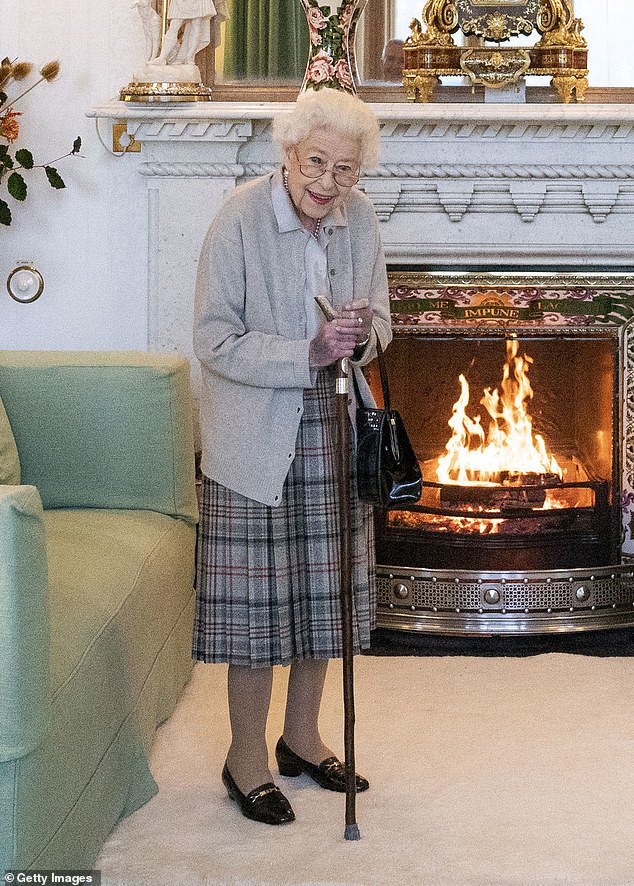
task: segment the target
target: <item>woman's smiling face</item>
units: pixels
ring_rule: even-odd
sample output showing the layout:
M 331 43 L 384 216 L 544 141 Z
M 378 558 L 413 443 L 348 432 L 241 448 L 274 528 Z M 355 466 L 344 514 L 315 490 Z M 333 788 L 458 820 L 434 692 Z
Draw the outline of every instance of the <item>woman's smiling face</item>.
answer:
M 305 139 L 285 152 L 284 165 L 288 172 L 288 191 L 294 206 L 303 225 L 312 231 L 317 220 L 323 218 L 335 208 L 341 206 L 347 197 L 352 185 L 343 186 L 334 181 L 333 172 L 336 166 L 339 173 L 348 169 L 353 175 L 358 171 L 360 163 L 360 144 L 356 138 L 323 128 L 317 128 Z M 319 178 L 311 178 L 303 174 L 300 167 L 310 163 L 323 165 L 327 170 Z

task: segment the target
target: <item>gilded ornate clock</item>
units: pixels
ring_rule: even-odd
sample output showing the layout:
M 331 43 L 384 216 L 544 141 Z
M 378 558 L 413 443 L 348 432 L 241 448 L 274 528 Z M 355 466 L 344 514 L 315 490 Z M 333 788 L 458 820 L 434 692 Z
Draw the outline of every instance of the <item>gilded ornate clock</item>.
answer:
M 472 83 L 494 88 L 508 87 L 527 74 L 549 76 L 562 102 L 570 102 L 574 93 L 576 101 L 583 101 L 587 86 L 587 43 L 581 35 L 583 24 L 574 14 L 571 0 L 477 0 L 427 0 L 422 15 L 422 22 L 414 18 L 404 49 L 405 56 L 403 83 L 410 101 L 429 101 L 440 76 L 467 75 Z M 502 45 L 515 37 L 536 35 L 540 38 L 530 46 Z M 455 45 L 452 35 L 460 30 L 466 37 L 477 38 L 464 47 Z

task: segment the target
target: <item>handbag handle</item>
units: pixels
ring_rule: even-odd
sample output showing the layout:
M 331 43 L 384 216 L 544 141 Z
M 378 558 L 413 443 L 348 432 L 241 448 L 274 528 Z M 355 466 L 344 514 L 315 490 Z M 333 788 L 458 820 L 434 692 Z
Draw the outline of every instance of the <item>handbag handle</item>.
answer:
M 375 329 L 376 342 L 377 360 L 379 367 L 380 378 L 382 391 L 383 403 L 384 408 L 388 413 L 391 412 L 391 403 L 388 376 L 384 358 L 384 355 L 378 334 Z M 361 404 L 362 402 L 358 385 L 354 371 L 351 372 L 352 376 L 356 399 L 358 404 Z
M 401 452 L 398 437 L 395 418 L 392 414 L 388 375 L 383 352 L 378 334 L 375 330 L 377 356 L 382 392 L 384 409 L 388 419 L 390 442 L 390 446 L 395 462 L 399 462 L 401 458 Z M 356 399 L 358 404 L 362 402 L 354 370 L 353 368 L 352 376 Z
M 377 361 L 378 361 L 380 377 L 384 407 L 387 412 L 391 412 L 391 402 L 388 377 L 383 351 L 379 338 L 377 333 L 376 338 Z

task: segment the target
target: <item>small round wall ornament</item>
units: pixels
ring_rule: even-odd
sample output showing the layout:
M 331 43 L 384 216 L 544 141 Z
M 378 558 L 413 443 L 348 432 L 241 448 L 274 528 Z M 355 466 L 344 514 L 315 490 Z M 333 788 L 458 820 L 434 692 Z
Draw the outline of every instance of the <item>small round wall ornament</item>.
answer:
M 9 275 L 7 279 L 7 290 L 12 299 L 20 303 L 27 304 L 36 301 L 42 294 L 44 287 L 44 280 L 42 274 L 29 262 L 24 262 L 19 264 Z
M 310 45 L 308 62 L 301 91 L 308 89 L 333 88 L 356 94 L 358 79 L 354 55 L 354 46 L 356 27 L 368 0 L 346 0 L 320 3 L 319 0 L 300 0 L 304 8 L 308 24 Z

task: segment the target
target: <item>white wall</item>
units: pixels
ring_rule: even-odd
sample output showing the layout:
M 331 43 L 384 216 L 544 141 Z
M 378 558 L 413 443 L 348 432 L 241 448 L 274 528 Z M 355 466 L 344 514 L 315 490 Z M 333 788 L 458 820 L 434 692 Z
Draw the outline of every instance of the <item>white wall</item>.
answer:
M 12 207 L 13 223 L 8 229 L 0 225 L 0 348 L 105 349 L 147 348 L 146 240 L 145 182 L 136 172 L 139 154 L 117 158 L 107 153 L 97 139 L 94 120 L 85 117 L 86 110 L 114 96 L 131 78 L 133 70 L 144 57 L 144 42 L 140 21 L 127 0 L 1 0 L 0 11 L 1 52 L 11 57 L 33 62 L 37 66 L 59 57 L 63 68 L 59 78 L 51 84 L 43 83 L 21 102 L 21 135 L 14 147 L 29 147 L 37 162 L 48 162 L 71 148 L 76 135 L 82 136 L 82 157 L 68 158 L 57 165 L 67 187 L 57 192 L 49 187 L 41 169 L 26 174 L 30 194 L 23 205 L 6 198 L 6 184 L 2 195 Z M 17 304 L 7 294 L 5 280 L 16 263 L 24 259 L 32 260 L 46 278 L 42 298 L 30 305 Z M 111 135 L 102 121 L 104 142 L 111 143 Z
M 590 85 L 619 86 L 629 87 L 634 86 L 634 57 L 632 53 L 632 33 L 634 29 L 634 6 L 630 0 L 575 0 L 574 7 L 575 15 L 582 19 L 586 27 L 583 33 L 588 42 L 589 50 L 588 61 Z

